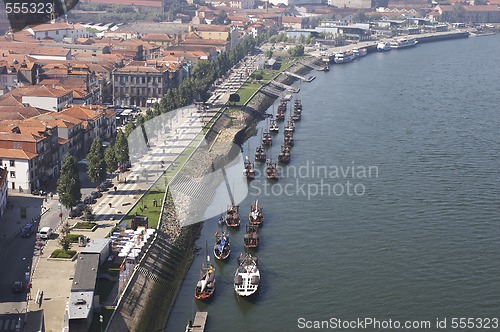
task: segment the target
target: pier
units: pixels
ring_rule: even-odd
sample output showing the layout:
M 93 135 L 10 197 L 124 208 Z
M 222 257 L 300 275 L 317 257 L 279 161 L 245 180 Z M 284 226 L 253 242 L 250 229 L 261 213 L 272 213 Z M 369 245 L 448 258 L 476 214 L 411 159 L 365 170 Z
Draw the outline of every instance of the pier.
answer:
M 208 315 L 208 312 L 197 312 L 195 316 L 194 321 L 190 321 L 187 326 L 185 332 L 204 332 L 205 330 L 205 326 Z
M 318 65 L 312 62 L 299 61 L 299 63 L 307 67 L 309 67 L 316 70 L 320 71 L 324 71 L 326 67 Z
M 311 76 L 308 78 L 305 77 L 294 73 L 287 71 L 282 72 L 286 75 L 299 79 L 305 82 L 310 82 L 316 78 L 313 76 Z
M 271 80 L 269 83 L 278 87 L 284 90 L 290 91 L 294 93 L 298 93 L 300 90 L 299 88 L 293 87 L 280 82 L 274 81 L 276 80 Z
M 269 84 L 265 84 L 267 85 L 262 86 L 260 90 L 263 93 L 272 95 L 276 97 L 278 97 L 282 95 L 282 90 L 279 89 Z

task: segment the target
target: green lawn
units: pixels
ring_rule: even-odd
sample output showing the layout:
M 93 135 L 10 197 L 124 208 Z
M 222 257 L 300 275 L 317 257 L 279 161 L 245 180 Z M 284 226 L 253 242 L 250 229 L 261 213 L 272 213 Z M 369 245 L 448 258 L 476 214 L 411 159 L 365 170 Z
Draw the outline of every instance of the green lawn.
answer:
M 236 92 L 240 97 L 240 101 L 233 106 L 238 106 L 240 107 L 244 105 L 248 102 L 250 98 L 262 85 L 263 84 L 257 83 L 249 83 L 245 82 L 240 89 Z

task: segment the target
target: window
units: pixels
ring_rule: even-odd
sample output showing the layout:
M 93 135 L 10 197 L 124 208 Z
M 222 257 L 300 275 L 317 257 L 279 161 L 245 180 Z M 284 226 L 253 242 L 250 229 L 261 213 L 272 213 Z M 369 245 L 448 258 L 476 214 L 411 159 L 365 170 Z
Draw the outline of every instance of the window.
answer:
M 15 166 L 15 161 L 14 160 L 10 160 L 10 166 L 13 166 L 11 167 Z
M 10 177 L 13 178 L 17 177 L 15 175 L 15 171 L 11 171 L 10 173 Z

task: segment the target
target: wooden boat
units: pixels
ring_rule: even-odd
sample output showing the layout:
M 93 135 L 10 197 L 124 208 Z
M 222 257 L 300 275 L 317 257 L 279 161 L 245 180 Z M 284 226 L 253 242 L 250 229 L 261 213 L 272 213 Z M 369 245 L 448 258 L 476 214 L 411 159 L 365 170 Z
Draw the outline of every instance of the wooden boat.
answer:
M 288 163 L 290 160 L 291 155 L 290 152 L 290 147 L 284 146 L 282 146 L 282 151 L 279 155 L 278 157 L 278 161 L 281 163 Z
M 215 275 L 215 269 L 214 265 L 210 261 L 210 256 L 207 255 L 207 262 L 203 263 L 200 269 L 200 277 L 195 288 L 195 292 L 194 294 L 195 298 L 199 300 L 203 300 L 207 299 L 212 296 L 215 290 L 215 284 L 216 280 Z
M 267 160 L 266 163 L 266 177 L 269 179 L 273 180 L 277 180 L 278 178 L 278 174 L 277 167 L 276 163 L 272 163 L 272 160 Z
M 263 209 L 262 207 L 258 205 L 258 199 L 251 205 L 251 209 L 249 215 L 249 224 L 254 225 L 259 225 L 263 223 L 264 219 Z
M 278 126 L 276 121 L 273 119 L 271 120 L 270 121 L 270 126 L 269 130 L 270 132 L 275 134 L 279 132 L 279 126 Z
M 285 115 L 287 108 L 287 101 L 284 99 L 282 99 L 279 106 L 278 107 L 276 117 L 276 121 L 282 121 L 285 119 Z
M 245 166 L 243 172 L 244 176 L 248 179 L 254 179 L 255 175 L 255 171 L 253 163 L 249 160 L 248 156 L 246 156 L 245 159 Z
M 239 227 L 240 225 L 240 216 L 238 211 L 240 206 L 236 205 L 230 205 L 230 206 L 227 210 L 226 216 L 225 218 L 226 226 L 231 227 Z
M 284 129 L 286 133 L 287 132 L 293 132 L 295 129 L 295 121 L 294 123 L 293 119 L 289 119 L 286 124 Z
M 302 104 L 300 99 L 296 99 L 294 103 L 294 112 L 297 113 L 297 112 L 300 113 L 302 112 Z
M 258 268 L 258 258 L 253 256 L 248 253 L 246 255 L 240 254 L 240 257 L 238 259 L 238 267 L 235 273 L 234 280 L 234 288 L 237 295 L 242 296 L 249 296 L 253 294 L 257 291 L 260 281 L 260 272 Z
M 244 246 L 246 249 L 250 249 L 250 248 L 254 249 L 258 247 L 259 243 L 259 241 L 258 226 L 256 225 L 247 224 L 246 227 L 246 231 L 244 237 Z
M 230 254 L 230 245 L 229 236 L 224 232 L 221 233 L 217 232 L 215 234 L 216 238 L 216 242 L 213 249 L 214 253 L 214 255 L 217 259 L 222 260 L 226 259 Z
M 261 145 L 256 148 L 255 159 L 256 162 L 264 162 L 266 159 L 266 154 L 265 150 L 262 145 Z
M 295 110 L 293 114 L 290 114 L 290 118 L 293 122 L 300 121 L 301 119 L 301 111 L 299 111 Z
M 262 144 L 265 146 L 269 146 L 272 145 L 272 139 L 273 139 L 271 134 L 268 130 L 267 132 L 263 132 L 262 140 Z
M 293 132 L 287 132 L 284 137 L 284 146 L 287 147 L 292 147 L 294 144 Z

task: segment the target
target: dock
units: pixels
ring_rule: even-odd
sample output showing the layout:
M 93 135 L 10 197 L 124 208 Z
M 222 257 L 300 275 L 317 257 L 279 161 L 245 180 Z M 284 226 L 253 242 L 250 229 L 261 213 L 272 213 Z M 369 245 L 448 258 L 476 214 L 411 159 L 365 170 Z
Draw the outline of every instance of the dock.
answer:
M 197 312 L 195 315 L 194 321 L 189 321 L 188 326 L 187 324 L 185 332 L 203 332 L 205 331 L 205 327 L 208 315 L 208 312 Z
M 311 76 L 307 78 L 303 76 L 287 71 L 284 71 L 283 74 L 294 77 L 295 78 L 299 79 L 305 82 L 310 82 L 315 79 L 315 76 Z
M 276 80 L 271 80 L 269 83 L 276 86 L 280 88 L 294 93 L 298 93 L 300 90 L 301 89 L 291 86 L 287 85 L 283 83 L 275 81 Z
M 324 71 L 325 69 L 325 67 L 324 66 L 320 66 L 311 62 L 299 61 L 299 63 L 307 67 L 309 67 L 316 70 L 320 71 Z

